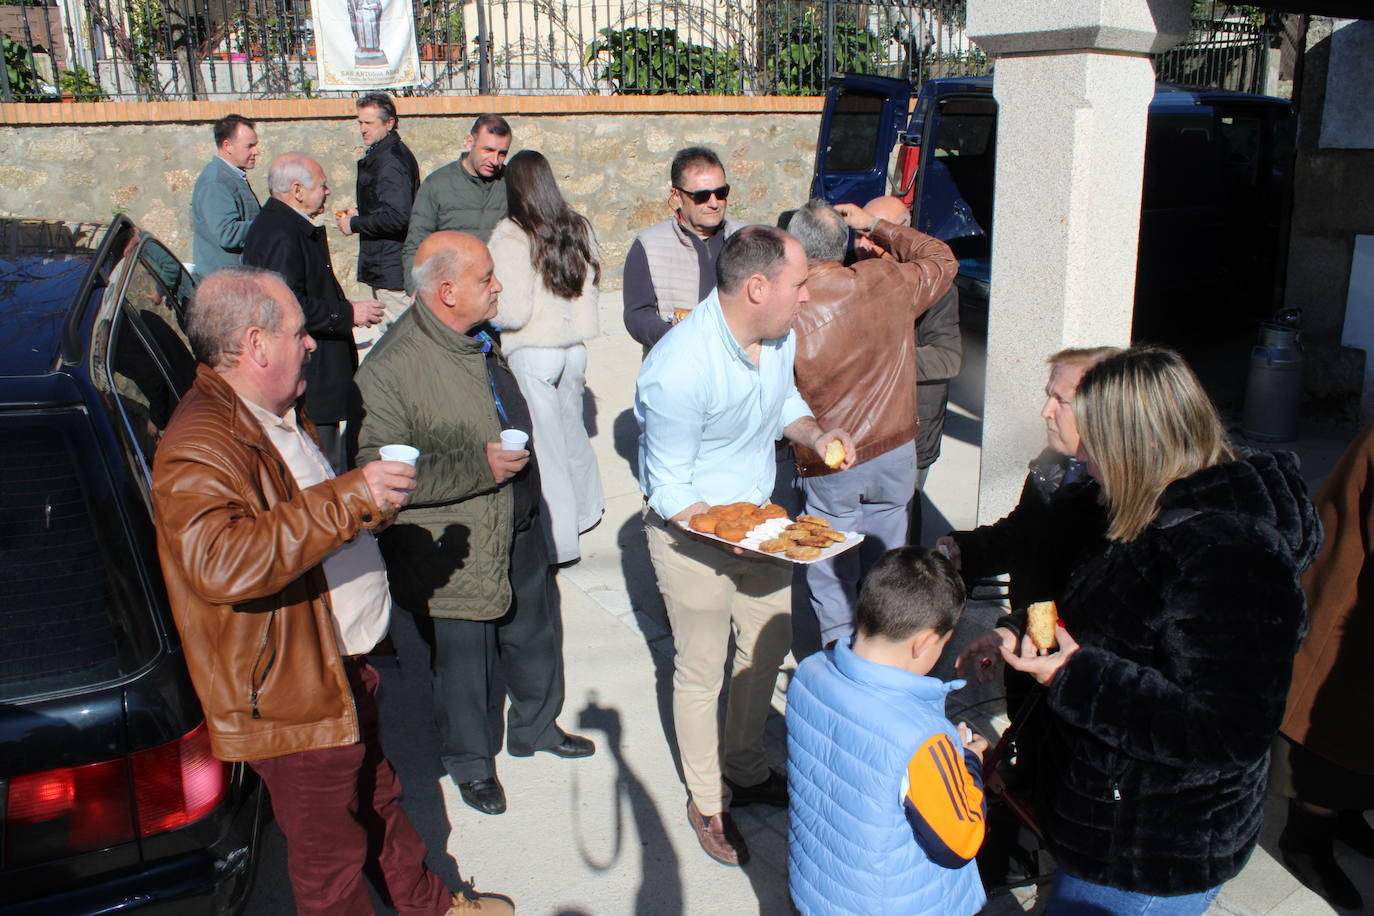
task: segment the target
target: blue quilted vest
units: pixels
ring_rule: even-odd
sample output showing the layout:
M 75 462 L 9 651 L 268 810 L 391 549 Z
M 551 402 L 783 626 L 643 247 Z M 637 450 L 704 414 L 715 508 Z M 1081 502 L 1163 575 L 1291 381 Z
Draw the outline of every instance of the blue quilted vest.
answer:
M 975 862 L 950 870 L 930 861 L 918 845 L 903 810 L 903 782 L 911 757 L 930 736 L 943 731 L 960 747 L 957 731 L 944 715 L 944 696 L 964 682 L 945 682 L 864 660 L 841 642 L 834 649 L 813 655 L 801 663 L 788 689 L 789 875 L 792 898 L 802 914 L 861 914 L 865 916 L 970 916 L 982 908 L 986 900 Z

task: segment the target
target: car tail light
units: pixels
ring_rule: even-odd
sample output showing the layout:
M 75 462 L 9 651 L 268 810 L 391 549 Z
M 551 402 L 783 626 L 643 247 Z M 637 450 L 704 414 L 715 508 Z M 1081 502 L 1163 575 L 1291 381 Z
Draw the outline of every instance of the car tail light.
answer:
M 5 822 L 6 865 L 11 866 L 60 857 L 72 853 L 101 848 L 134 839 L 126 763 L 123 758 L 74 768 L 63 768 L 14 777 L 9 780 Z
M 61 768 L 9 778 L 4 809 L 5 866 L 12 867 L 110 846 L 185 826 L 209 814 L 220 802 L 228 790 L 228 765 L 212 757 L 204 723 L 176 741 L 125 757 L 79 767 Z
M 228 765 L 212 757 L 205 723 L 177 741 L 131 755 L 140 837 L 176 829 L 197 820 L 214 810 L 224 796 L 228 785 Z
M 899 195 L 905 204 L 910 208 L 914 200 L 916 174 L 919 167 L 921 151 L 921 145 L 902 145 L 899 151 L 897 163 L 897 170 L 899 177 Z

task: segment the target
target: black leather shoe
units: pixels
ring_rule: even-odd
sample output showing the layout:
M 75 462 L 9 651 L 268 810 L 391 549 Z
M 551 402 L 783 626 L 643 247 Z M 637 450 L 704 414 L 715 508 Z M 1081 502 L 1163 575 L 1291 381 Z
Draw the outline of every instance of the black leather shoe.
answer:
M 563 759 L 572 759 L 588 757 L 594 755 L 596 748 L 594 742 L 584 737 L 560 731 L 561 739 L 558 744 L 550 747 L 537 749 L 538 751 L 552 754 Z M 513 749 L 509 749 L 510 756 L 521 757 L 527 757 L 532 756 L 534 752 L 521 752 Z
M 505 812 L 507 805 L 504 790 L 495 776 L 457 784 L 462 799 L 466 804 L 484 814 L 497 815 Z
M 722 778 L 731 794 L 730 806 L 734 807 L 752 804 L 766 804 L 778 807 L 788 807 L 787 779 L 784 775 L 771 769 L 768 778 L 754 786 L 742 786 L 727 778 Z

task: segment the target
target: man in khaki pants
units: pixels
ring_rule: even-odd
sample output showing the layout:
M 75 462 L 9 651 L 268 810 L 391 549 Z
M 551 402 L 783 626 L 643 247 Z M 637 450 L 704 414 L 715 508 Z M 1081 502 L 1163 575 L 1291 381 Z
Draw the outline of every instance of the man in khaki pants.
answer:
M 770 770 L 764 757 L 763 731 L 778 668 L 790 645 L 791 567 L 786 561 L 750 554 L 684 532 L 681 526 L 709 506 L 744 501 L 763 504 L 775 484 L 774 442 L 783 437 L 821 452 L 836 439 L 852 454 L 854 445 L 843 430 L 822 431 L 796 390 L 792 371 L 795 343 L 790 328 L 806 298 L 807 261 L 801 246 L 784 232 L 764 225 L 744 228 L 727 241 L 716 264 L 717 290 L 659 340 L 641 367 L 634 410 L 641 429 L 639 463 L 648 546 L 673 631 L 676 650 L 673 705 L 679 749 L 689 794 L 688 817 L 705 852 L 721 864 L 740 865 L 749 852 L 726 810 L 733 804 L 787 804 L 786 777 Z M 723 740 L 717 722 L 723 672 L 733 627 L 736 645 Z

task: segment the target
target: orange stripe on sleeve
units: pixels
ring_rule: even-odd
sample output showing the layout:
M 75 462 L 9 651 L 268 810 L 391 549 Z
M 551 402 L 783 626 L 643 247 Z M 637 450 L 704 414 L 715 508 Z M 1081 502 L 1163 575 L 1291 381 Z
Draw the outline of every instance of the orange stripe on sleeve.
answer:
M 930 833 L 957 858 L 967 860 L 975 856 L 984 839 L 983 791 L 964 761 L 962 750 L 956 747 L 948 736 L 942 733 L 929 738 L 909 761 L 907 773 L 909 785 L 905 801 L 925 825 Z

